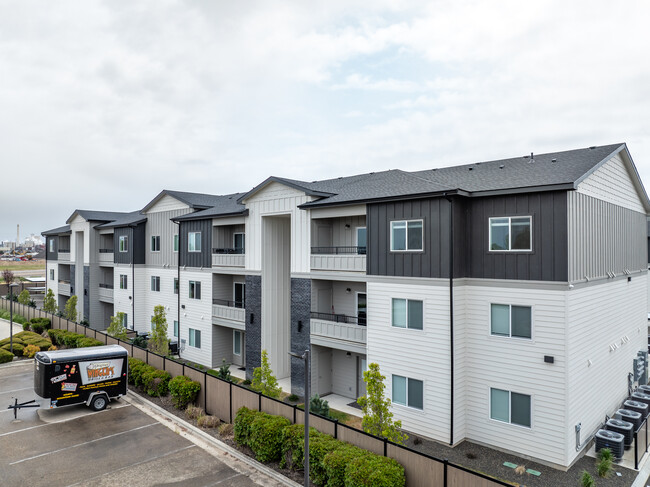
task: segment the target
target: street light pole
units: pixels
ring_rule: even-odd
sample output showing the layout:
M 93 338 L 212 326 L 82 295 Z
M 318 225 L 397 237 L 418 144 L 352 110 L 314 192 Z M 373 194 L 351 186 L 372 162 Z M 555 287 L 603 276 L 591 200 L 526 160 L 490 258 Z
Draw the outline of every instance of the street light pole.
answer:
M 13 356 L 13 288 L 19 286 L 15 283 L 11 283 L 13 284 L 9 284 L 10 306 L 10 351 Z
M 310 405 L 310 354 L 309 350 L 305 350 L 304 354 L 301 355 L 293 352 L 289 352 L 290 355 L 305 361 L 305 372 L 304 376 L 305 378 L 304 387 L 305 407 L 304 409 L 305 417 L 304 426 L 305 424 L 304 441 L 304 486 L 309 487 L 310 483 L 309 476 L 309 427 Z

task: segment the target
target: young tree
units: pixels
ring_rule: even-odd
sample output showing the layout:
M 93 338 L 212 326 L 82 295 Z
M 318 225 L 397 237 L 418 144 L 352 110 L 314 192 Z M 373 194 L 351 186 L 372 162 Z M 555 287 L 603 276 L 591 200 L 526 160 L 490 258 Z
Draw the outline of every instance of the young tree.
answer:
M 119 311 L 116 315 L 111 317 L 110 324 L 107 330 L 107 334 L 115 338 L 125 341 L 127 340 L 127 330 L 123 325 L 123 321 L 124 313 Z
M 43 303 L 43 310 L 54 315 L 57 311 L 58 307 L 56 303 L 54 294 L 52 289 L 48 289 Z
M 391 401 L 384 397 L 385 384 L 384 383 L 386 377 L 380 373 L 379 366 L 376 362 L 368 365 L 368 370 L 364 372 L 364 381 L 366 385 L 367 392 L 365 396 L 358 398 L 357 402 L 362 408 L 363 412 L 362 427 L 365 432 L 381 437 L 385 438 L 398 444 L 402 444 L 409 437 L 400 430 L 402 425 L 401 421 L 394 421 L 392 412 L 390 410 Z
M 148 345 L 151 350 L 161 355 L 165 356 L 169 354 L 169 343 L 167 335 L 167 323 L 165 310 L 163 305 L 158 305 L 154 307 L 154 315 L 152 319 L 152 323 L 153 327 L 150 339 L 149 340 Z
M 30 302 L 30 296 L 29 291 L 26 289 L 19 294 L 18 298 L 18 302 L 23 305 L 28 306 Z
M 251 385 L 251 389 L 269 397 L 275 398 L 279 398 L 282 391 L 271 369 L 268 358 L 268 354 L 266 350 L 262 350 L 261 357 L 261 366 L 254 369 L 253 374 L 253 379 Z
M 13 283 L 15 278 L 13 272 L 10 270 L 6 269 L 2 271 L 2 277 L 5 283 L 5 284 L 9 285 Z
M 64 317 L 70 321 L 76 322 L 77 318 L 77 310 L 76 308 L 78 299 L 76 295 L 72 295 L 66 303 L 64 310 Z

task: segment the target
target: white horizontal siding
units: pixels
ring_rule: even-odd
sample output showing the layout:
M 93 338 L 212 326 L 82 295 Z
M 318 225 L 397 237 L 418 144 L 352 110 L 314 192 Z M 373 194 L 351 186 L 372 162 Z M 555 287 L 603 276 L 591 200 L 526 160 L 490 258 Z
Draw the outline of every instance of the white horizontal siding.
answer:
M 639 350 L 647 350 L 647 277 L 642 275 L 628 280 L 623 279 L 577 288 L 568 293 L 568 348 L 569 352 L 567 393 L 568 397 L 568 419 L 565 432 L 565 445 L 570 461 L 576 457 L 574 427 L 578 422 L 582 423 L 582 440 L 589 436 L 607 415 L 612 415 L 627 395 L 627 374 L 633 370 L 633 360 Z M 610 351 L 611 344 L 617 344 L 618 349 Z
M 646 213 L 638 193 L 634 185 L 632 178 L 637 176 L 631 175 L 619 154 L 617 154 L 595 171 L 582 182 L 578 185 L 577 192 L 626 208 L 639 212 Z
M 232 364 L 233 360 L 233 329 L 219 326 L 212 326 L 212 350 L 213 356 L 212 363 L 212 367 L 220 367 L 223 363 L 223 359 L 228 364 Z
M 464 327 L 458 324 L 458 335 L 464 334 L 464 367 L 462 372 L 465 378 L 466 435 L 468 439 L 561 465 L 566 463 L 566 455 L 560 446 L 565 442 L 565 373 L 566 361 L 565 338 L 565 291 L 527 289 L 523 285 L 518 289 L 487 286 L 467 286 L 464 290 Z M 532 399 L 532 428 L 525 428 L 489 419 L 489 391 L 491 387 L 530 395 Z M 532 340 L 492 336 L 490 332 L 490 303 L 532 306 Z M 554 356 L 554 364 L 544 363 L 544 355 Z
M 450 402 L 450 374 L 449 301 L 448 286 L 430 286 L 408 285 L 393 282 L 391 283 L 367 283 L 368 306 L 367 349 L 368 363 L 378 363 L 382 374 L 386 376 L 386 396 L 392 398 L 392 375 L 394 374 L 424 381 L 424 411 L 393 404 L 392 410 L 396 419 L 402 420 L 404 428 L 430 438 L 442 441 L 449 441 Z M 404 298 L 422 300 L 424 304 L 424 330 L 414 330 L 391 327 L 391 298 Z
M 353 354 L 348 355 L 345 351 L 339 350 L 332 350 L 332 392 L 351 399 L 357 399 L 357 366 L 358 354 Z

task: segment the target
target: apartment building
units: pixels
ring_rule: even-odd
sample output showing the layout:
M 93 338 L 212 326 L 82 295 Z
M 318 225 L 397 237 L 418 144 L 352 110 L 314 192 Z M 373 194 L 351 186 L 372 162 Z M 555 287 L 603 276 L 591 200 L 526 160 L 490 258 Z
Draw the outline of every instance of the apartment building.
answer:
M 71 293 L 89 297 L 80 300 L 79 310 L 95 327 L 105 327 L 111 313 L 126 312 L 128 327 L 147 332 L 154 305 L 164 304 L 171 334 L 180 337 L 182 357 L 215 367 L 223 360 L 245 367 L 248 376 L 260 362 L 261 349 L 267 350 L 277 378 L 291 377 L 293 392 L 302 393 L 303 364 L 288 355 L 288 351 L 312 350 L 311 386 L 314 393 L 342 395 L 352 401 L 365 392 L 362 375 L 369 361 L 380 364 L 395 415 L 410 432 L 455 445 L 466 439 L 529 457 L 562 469 L 572 465 L 607 413 L 611 415 L 627 395 L 635 358 L 647 350 L 647 220 L 650 204 L 625 143 L 414 172 L 394 170 L 314 182 L 271 177 L 246 193 L 219 196 L 163 191 L 140 211 L 126 214 L 75 211 L 65 226 L 46 232 L 48 251 L 48 286 L 56 290 L 61 305 Z M 113 284 L 110 298 L 102 282 Z

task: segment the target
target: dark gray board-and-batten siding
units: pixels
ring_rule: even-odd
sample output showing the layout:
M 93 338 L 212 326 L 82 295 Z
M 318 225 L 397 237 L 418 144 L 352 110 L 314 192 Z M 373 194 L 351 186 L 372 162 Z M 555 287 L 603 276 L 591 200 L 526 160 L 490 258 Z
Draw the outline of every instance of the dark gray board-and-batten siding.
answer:
M 180 259 L 179 265 L 184 266 L 198 268 L 210 268 L 212 265 L 211 249 L 212 241 L 212 219 L 204 220 L 180 221 L 180 237 L 179 241 Z M 188 249 L 188 232 L 201 232 L 201 250 L 190 252 Z

